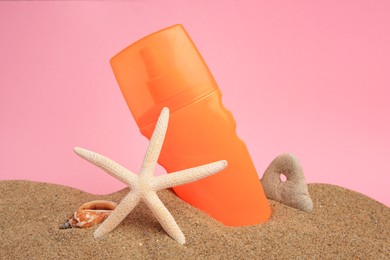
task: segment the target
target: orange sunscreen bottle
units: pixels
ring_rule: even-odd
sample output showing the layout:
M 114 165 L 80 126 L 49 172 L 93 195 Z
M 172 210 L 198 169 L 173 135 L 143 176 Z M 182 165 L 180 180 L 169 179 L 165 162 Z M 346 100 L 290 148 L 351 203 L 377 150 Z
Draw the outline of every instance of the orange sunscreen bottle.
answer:
M 228 165 L 226 169 L 207 178 L 188 184 L 173 188 L 174 192 L 183 200 L 205 212 L 217 220 L 228 226 L 237 226 L 254 225 L 264 222 L 269 218 L 271 211 L 260 181 L 246 146 L 236 133 L 236 126 L 233 116 L 222 104 L 220 91 L 205 62 L 187 33 L 181 25 L 175 25 L 152 34 L 132 44 L 111 59 L 111 65 L 123 95 L 142 134 L 150 139 L 160 112 L 163 107 L 169 107 L 171 115 L 166 136 L 158 162 L 169 172 L 177 171 L 220 160 L 228 160 Z

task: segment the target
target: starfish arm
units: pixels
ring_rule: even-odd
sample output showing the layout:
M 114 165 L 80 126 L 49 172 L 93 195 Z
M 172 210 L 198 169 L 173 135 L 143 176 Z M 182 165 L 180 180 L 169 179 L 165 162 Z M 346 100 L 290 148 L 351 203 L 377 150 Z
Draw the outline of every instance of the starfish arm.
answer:
M 99 167 L 112 176 L 125 183 L 132 187 L 134 187 L 137 177 L 138 176 L 117 163 L 106 157 L 99 154 L 79 147 L 75 147 L 74 152 L 82 158 Z
M 152 177 L 163 143 L 167 129 L 168 125 L 169 115 L 169 108 L 164 107 L 161 112 L 157 122 L 146 153 L 144 159 L 141 170 L 138 176 Z
M 227 160 L 222 160 L 208 164 L 207 164 L 176 172 L 167 174 L 160 176 L 154 178 L 152 186 L 152 189 L 156 191 L 163 189 L 169 188 L 189 183 L 206 177 L 216 173 L 226 168 L 227 166 Z
M 107 219 L 95 230 L 94 235 L 95 238 L 99 238 L 110 232 L 118 226 L 133 209 L 138 203 L 140 199 L 139 193 L 135 191 L 131 191 L 120 203 L 113 212 L 111 212 Z
M 150 209 L 161 225 L 166 232 L 174 239 L 181 244 L 185 244 L 185 237 L 184 235 L 171 214 L 162 202 L 155 192 L 150 192 L 144 195 L 145 201 L 147 205 Z

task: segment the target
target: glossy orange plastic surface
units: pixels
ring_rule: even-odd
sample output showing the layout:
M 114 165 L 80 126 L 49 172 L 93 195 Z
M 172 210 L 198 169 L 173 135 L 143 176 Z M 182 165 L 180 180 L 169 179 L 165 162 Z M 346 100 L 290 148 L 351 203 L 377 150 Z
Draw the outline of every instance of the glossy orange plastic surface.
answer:
M 222 104 L 220 91 L 207 66 L 188 35 L 181 25 L 176 25 L 152 34 L 134 43 L 111 59 L 111 65 L 125 99 L 143 135 L 150 139 L 160 112 L 163 107 L 169 107 L 171 115 L 167 132 L 160 156 L 159 162 L 168 172 L 172 172 L 224 159 L 228 161 L 228 168 L 214 175 L 196 182 L 173 188 L 175 193 L 185 201 L 207 213 L 225 225 L 234 226 L 254 225 L 264 222 L 269 218 L 271 211 L 249 153 L 243 141 L 237 136 L 234 118 L 228 110 Z

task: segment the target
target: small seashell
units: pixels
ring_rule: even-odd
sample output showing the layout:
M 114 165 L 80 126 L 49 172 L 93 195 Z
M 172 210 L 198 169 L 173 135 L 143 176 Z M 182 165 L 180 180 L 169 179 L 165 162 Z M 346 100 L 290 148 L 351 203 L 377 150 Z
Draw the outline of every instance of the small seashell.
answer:
M 102 200 L 95 200 L 84 204 L 71 216 L 69 220 L 59 226 L 60 229 L 75 228 L 87 228 L 100 223 L 104 221 L 108 216 L 118 205 L 114 202 Z
M 298 159 L 293 154 L 282 154 L 275 158 L 267 168 L 261 180 L 265 193 L 267 198 L 280 202 L 284 204 L 310 213 L 313 209 L 313 203 L 309 194 L 308 189 L 303 170 Z M 283 175 L 286 179 L 284 180 L 280 180 Z

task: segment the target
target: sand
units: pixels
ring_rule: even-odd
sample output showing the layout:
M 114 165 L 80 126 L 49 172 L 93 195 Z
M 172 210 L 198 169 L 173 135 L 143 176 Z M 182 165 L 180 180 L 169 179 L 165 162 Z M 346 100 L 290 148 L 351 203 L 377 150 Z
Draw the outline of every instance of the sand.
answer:
M 24 181 L 0 181 L 0 259 L 76 259 L 141 259 L 145 258 L 162 259 L 168 258 L 173 259 L 203 258 L 222 259 L 246 259 L 250 258 L 281 259 L 303 258 L 320 259 L 340 258 L 345 259 L 390 259 L 390 208 L 364 195 L 336 186 L 324 184 L 309 184 L 309 191 L 314 203 L 314 210 L 309 214 L 270 200 L 273 211 L 272 218 L 267 223 L 249 227 L 226 227 L 215 221 L 202 212 L 192 207 L 178 198 L 168 189 L 157 193 L 175 218 L 186 237 L 187 241 L 186 245 L 181 245 L 167 235 L 145 205 L 141 203 L 115 230 L 102 239 L 93 239 L 93 233 L 96 228 L 59 230 L 58 226 L 62 223 L 83 203 L 97 199 L 106 199 L 119 202 L 128 191 L 127 189 L 108 195 L 93 195 L 71 188 L 57 185 Z

